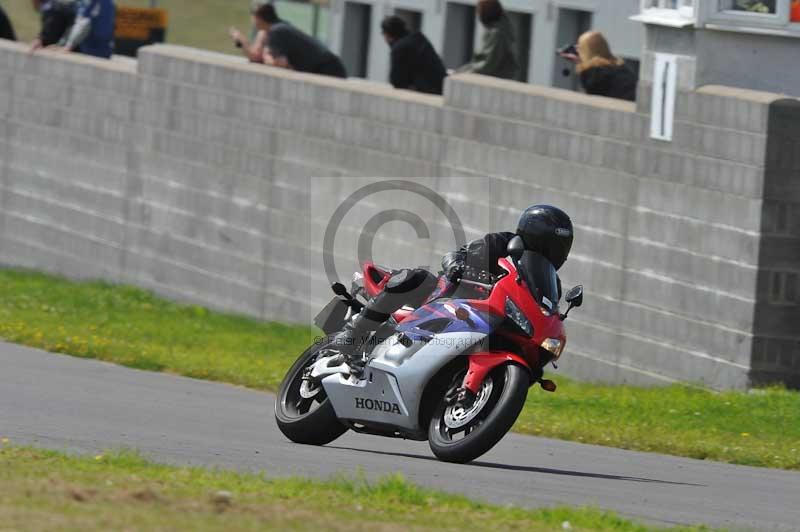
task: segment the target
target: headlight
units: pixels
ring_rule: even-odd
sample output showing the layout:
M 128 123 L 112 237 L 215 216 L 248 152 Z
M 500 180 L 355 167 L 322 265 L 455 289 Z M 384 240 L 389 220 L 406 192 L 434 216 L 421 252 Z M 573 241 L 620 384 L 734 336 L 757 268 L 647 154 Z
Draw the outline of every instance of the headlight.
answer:
M 533 326 L 524 314 L 511 299 L 507 297 L 505 304 L 505 312 L 507 316 L 529 336 L 532 336 L 533 332 Z
M 554 359 L 558 359 L 561 355 L 564 349 L 564 345 L 559 339 L 548 338 L 542 342 L 541 347 L 551 353 L 554 357 Z

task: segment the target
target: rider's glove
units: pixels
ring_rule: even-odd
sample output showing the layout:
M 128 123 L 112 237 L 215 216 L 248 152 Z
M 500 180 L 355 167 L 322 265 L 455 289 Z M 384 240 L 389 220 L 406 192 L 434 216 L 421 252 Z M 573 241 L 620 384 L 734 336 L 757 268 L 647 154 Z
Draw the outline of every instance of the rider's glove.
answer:
M 452 252 L 445 255 L 442 261 L 442 267 L 444 274 L 450 282 L 456 282 L 461 279 L 464 271 L 465 264 L 463 252 L 458 251 L 456 252 Z
M 445 272 L 445 274 L 449 281 L 454 282 L 458 282 L 463 276 L 464 268 L 464 264 L 454 264 L 449 270 Z

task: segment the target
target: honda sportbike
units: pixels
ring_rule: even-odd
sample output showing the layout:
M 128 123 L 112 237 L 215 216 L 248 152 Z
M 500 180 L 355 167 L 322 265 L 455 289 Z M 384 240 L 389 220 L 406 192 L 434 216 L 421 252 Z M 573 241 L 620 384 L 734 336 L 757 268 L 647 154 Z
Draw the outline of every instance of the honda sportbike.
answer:
M 479 282 L 464 279 L 451 284 L 442 276 L 432 296 L 419 309 L 403 308 L 394 314 L 356 354 L 357 366 L 339 353 L 330 339 L 363 307 L 363 302 L 379 293 L 393 273 L 368 262 L 355 277 L 350 291 L 337 282 L 333 287 L 336 296 L 315 321 L 329 337 L 308 348 L 291 367 L 280 386 L 275 409 L 277 423 L 283 434 L 296 443 L 325 445 L 349 430 L 368 434 L 428 441 L 432 452 L 442 461 L 466 463 L 480 456 L 497 444 L 514 424 L 526 400 L 529 387 L 539 382 L 546 391 L 555 391 L 555 383 L 543 379 L 543 367 L 558 360 L 566 344 L 564 322 L 570 310 L 583 304 L 583 288 L 578 285 L 566 294 L 567 312 L 560 313 L 558 283 L 554 266 L 540 254 L 521 249 L 521 240 L 509 245 L 510 257 L 497 261 L 504 273 L 495 277 L 485 272 Z

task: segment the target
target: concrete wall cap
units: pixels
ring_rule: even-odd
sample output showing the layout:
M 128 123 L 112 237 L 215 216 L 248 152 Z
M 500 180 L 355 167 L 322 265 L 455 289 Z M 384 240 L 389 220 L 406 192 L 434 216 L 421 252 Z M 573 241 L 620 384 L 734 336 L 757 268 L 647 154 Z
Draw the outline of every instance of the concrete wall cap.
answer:
M 365 94 L 442 108 L 444 100 L 441 96 L 431 95 L 405 90 L 396 90 L 388 84 L 384 85 L 359 79 L 343 79 L 294 71 L 280 68 L 271 68 L 261 64 L 251 63 L 241 58 L 231 55 L 213 52 L 203 51 L 188 47 L 176 45 L 157 44 L 140 48 L 138 54 L 143 55 L 155 55 L 188 60 L 199 63 L 211 64 L 228 68 L 235 71 L 241 71 L 259 74 L 272 77 L 292 80 Z
M 46 49 L 40 50 L 33 54 L 29 54 L 29 44 L 0 39 L 0 49 L 12 50 L 18 52 L 23 52 L 33 57 L 41 57 L 62 60 L 68 62 L 82 64 L 122 72 L 134 74 L 137 72 L 137 62 L 131 58 L 115 56 L 110 59 L 98 58 L 78 53 L 65 53 Z
M 619 111 L 632 113 L 636 113 L 636 103 L 628 101 L 586 94 L 569 90 L 525 83 L 476 74 L 457 74 L 448 77 L 448 83 L 458 83 L 476 85 L 496 88 L 508 92 L 515 92 L 535 96 L 542 96 L 556 100 Z
M 705 85 L 695 90 L 699 94 L 742 99 L 760 103 L 769 104 L 779 100 L 788 99 L 796 99 L 785 95 L 768 92 L 745 89 L 727 86 L 715 85 Z

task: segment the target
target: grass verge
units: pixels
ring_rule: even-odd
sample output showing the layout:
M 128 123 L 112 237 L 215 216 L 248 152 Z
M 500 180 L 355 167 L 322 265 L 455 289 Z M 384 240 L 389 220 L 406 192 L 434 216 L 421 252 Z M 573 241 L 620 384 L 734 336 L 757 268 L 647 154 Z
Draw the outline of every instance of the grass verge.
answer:
M 99 283 L 76 283 L 36 273 L 0 269 L 0 338 L 50 351 L 113 362 L 142 369 L 171 372 L 197 378 L 229 382 L 258 389 L 275 390 L 289 365 L 312 341 L 316 333 L 311 328 L 268 323 L 212 312 L 201 307 L 181 305 L 166 301 L 140 289 Z M 536 387 L 530 389 L 528 402 L 514 429 L 519 432 L 596 444 L 758 466 L 800 470 L 800 393 L 777 388 L 739 392 L 714 393 L 683 386 L 650 389 L 580 383 L 556 376 L 560 390 L 551 395 Z
M 591 509 L 572 509 L 566 508 L 531 510 L 478 503 L 465 498 L 416 487 L 397 475 L 375 482 L 342 478 L 325 482 L 300 479 L 269 479 L 263 476 L 222 471 L 156 465 L 131 452 L 120 452 L 87 457 L 75 457 L 53 452 L 14 447 L 0 443 L 0 524 L 11 530 L 298 530 L 334 530 L 489 529 L 560 530 L 566 521 L 573 531 L 644 531 L 653 529 L 624 520 L 615 514 Z

